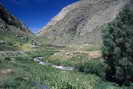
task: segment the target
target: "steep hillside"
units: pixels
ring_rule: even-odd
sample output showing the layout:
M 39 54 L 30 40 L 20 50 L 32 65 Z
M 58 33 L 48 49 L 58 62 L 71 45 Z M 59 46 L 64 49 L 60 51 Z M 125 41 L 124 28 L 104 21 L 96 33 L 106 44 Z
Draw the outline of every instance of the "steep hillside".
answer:
M 16 17 L 12 15 L 0 4 L 0 51 L 5 50 L 16 50 L 18 47 L 19 46 L 24 43 L 28 42 L 29 38 L 31 38 L 32 34 L 28 29 L 29 28 L 26 28 L 24 24 L 21 24 L 23 23 L 19 21 Z
M 48 40 L 48 44 L 56 45 L 63 46 L 61 45 L 72 44 L 100 44 L 102 43 L 101 36 L 101 31 L 100 29 L 103 24 L 110 22 L 115 19 L 115 18 L 119 13 L 124 6 L 130 1 L 128 0 L 79 0 L 81 1 L 72 4 L 66 7 L 56 16 L 48 23 L 48 25 L 43 28 L 42 29 L 38 34 L 38 36 L 43 37 L 43 38 Z

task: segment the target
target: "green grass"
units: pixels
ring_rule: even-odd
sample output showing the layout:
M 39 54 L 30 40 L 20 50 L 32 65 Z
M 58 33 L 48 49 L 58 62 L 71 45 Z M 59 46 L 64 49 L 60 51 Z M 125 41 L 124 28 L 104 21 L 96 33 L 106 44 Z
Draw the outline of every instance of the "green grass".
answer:
M 33 37 L 29 35 L 29 36 L 26 35 L 22 37 L 17 37 L 15 33 L 6 32 L 5 34 L 5 32 L 1 32 L 0 35 L 0 41 L 4 41 L 6 43 L 0 44 L 0 51 L 8 51 L 21 50 L 20 48 L 24 48 L 23 45 L 26 44 L 31 44 L 31 38 L 33 38 Z
M 118 87 L 118 85 L 108 82 L 103 79 L 95 74 L 95 73 L 88 72 L 86 73 L 76 71 L 78 70 L 72 71 L 63 71 L 53 68 L 49 66 L 43 66 L 36 63 L 34 63 L 32 59 L 37 56 L 43 56 L 47 58 L 48 57 L 54 53 L 52 52 L 47 51 L 41 52 L 38 51 L 34 52 L 28 53 L 28 55 L 24 55 L 16 57 L 12 57 L 15 59 L 15 62 L 11 62 L 11 60 L 3 60 L 0 64 L 0 70 L 3 69 L 7 69 L 9 68 L 15 70 L 15 72 L 5 76 L 7 77 L 0 77 L 0 88 L 9 89 L 41 89 L 33 85 L 34 82 L 47 86 L 51 89 L 133 89 L 129 87 L 129 88 L 122 86 L 124 87 Z M 83 69 L 88 68 L 88 70 L 92 68 L 93 69 L 94 67 L 94 70 L 102 67 L 101 65 L 99 68 L 100 63 L 98 62 L 91 62 L 86 65 L 90 64 L 93 66 L 89 66 L 85 67 L 82 65 Z M 76 59 L 72 59 L 75 60 L 76 62 Z M 96 73 L 99 72 L 98 70 Z M 82 58 L 84 58 L 83 56 Z M 80 60 L 79 58 L 78 60 Z M 92 72 L 94 72 L 93 70 Z
M 19 43 L 18 39 L 17 41 L 14 35 L 12 35 L 2 34 L 1 32 L 0 36 L 0 40 L 5 41 L 5 43 L 4 44 L 0 44 L 0 49 L 1 51 L 12 50 L 16 50 L 18 48 L 16 47 Z
M 107 66 L 105 65 L 107 64 L 105 64 L 103 59 L 91 59 L 86 56 L 82 54 L 78 54 L 80 55 L 75 56 L 70 59 L 65 59 L 67 60 L 63 59 L 58 59 L 52 60 L 51 57 L 49 58 L 50 55 L 44 58 L 44 61 L 58 65 L 68 66 L 72 66 L 76 68 L 79 72 L 81 72 L 89 74 L 93 74 L 97 75 L 101 77 L 104 77 L 105 73 L 105 70 Z
M 71 57 L 73 58 L 67 59 L 66 59 L 62 57 L 63 58 L 59 57 L 60 58 L 56 57 L 58 58 L 54 57 L 53 59 L 53 57 L 49 57 L 44 59 L 46 61 L 57 65 L 70 66 L 74 66 L 78 64 L 79 63 L 84 63 L 88 61 L 89 60 L 90 60 L 88 57 L 82 54 L 78 54 L 78 55 Z
M 35 89 L 35 87 L 31 84 L 34 82 L 35 82 L 39 83 L 43 85 L 47 85 L 50 89 L 94 89 L 97 85 L 99 83 L 102 81 L 103 82 L 98 76 L 90 74 L 84 74 L 79 72 L 73 71 L 61 71 L 47 66 L 43 66 L 32 62 L 32 61 L 23 62 L 22 60 L 19 60 L 15 63 L 6 63 L 6 65 L 2 67 L 7 68 L 15 69 L 17 71 L 13 74 L 12 74 L 4 79 L 0 82 L 1 83 L 0 86 L 4 88 L 13 89 Z
M 81 72 L 88 74 L 94 74 L 103 78 L 105 77 L 105 73 L 107 66 L 102 59 L 97 59 L 99 60 L 90 60 L 86 62 L 77 64 L 76 67 L 80 73 Z

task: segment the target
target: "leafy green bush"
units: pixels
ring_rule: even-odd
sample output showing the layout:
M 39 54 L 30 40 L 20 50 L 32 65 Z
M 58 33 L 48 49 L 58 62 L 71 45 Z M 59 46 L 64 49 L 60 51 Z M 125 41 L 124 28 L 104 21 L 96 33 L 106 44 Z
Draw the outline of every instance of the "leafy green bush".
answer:
M 100 59 L 98 60 L 90 60 L 87 62 L 78 64 L 76 67 L 78 70 L 78 71 L 86 73 L 90 73 L 95 74 L 102 77 L 105 75 L 105 71 L 106 67 L 105 63 L 101 60 Z
M 116 20 L 108 24 L 104 27 L 103 33 L 103 44 L 104 44 L 103 48 L 103 52 L 104 60 L 105 58 L 107 65 L 108 63 L 108 68 L 106 72 L 106 79 L 112 81 L 119 83 L 120 85 L 124 84 L 128 84 L 129 80 L 132 80 L 133 83 L 133 65 L 133 32 L 133 11 L 132 11 L 128 8 L 124 8 L 119 15 L 116 19 Z

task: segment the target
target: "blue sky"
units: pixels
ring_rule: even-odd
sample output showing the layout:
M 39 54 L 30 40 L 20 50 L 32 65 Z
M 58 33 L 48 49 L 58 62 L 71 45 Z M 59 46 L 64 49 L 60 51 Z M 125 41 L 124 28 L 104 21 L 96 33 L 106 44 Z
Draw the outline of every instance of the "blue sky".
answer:
M 36 32 L 41 28 L 48 23 L 48 22 L 53 16 L 57 15 L 62 8 L 76 1 L 79 1 L 77 0 L 0 0 L 1 3 L 15 16 L 28 26 L 32 31 L 32 32 Z

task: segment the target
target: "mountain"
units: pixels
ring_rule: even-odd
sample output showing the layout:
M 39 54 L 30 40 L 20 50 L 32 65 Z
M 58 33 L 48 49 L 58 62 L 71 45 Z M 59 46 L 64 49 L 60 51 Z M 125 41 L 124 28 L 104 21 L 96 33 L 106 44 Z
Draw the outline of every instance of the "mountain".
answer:
M 56 16 L 44 27 L 43 27 L 37 35 L 42 38 L 48 40 L 48 44 L 56 45 L 61 46 L 72 44 L 94 44 L 92 45 L 98 44 L 102 44 L 101 35 L 101 28 L 103 25 L 112 21 L 117 17 L 120 12 L 131 0 L 81 0 L 77 2 L 67 6 L 61 10 L 61 12 Z
M 31 33 L 29 29 L 28 31 L 28 27 L 27 29 L 24 24 L 21 24 L 23 23 L 19 21 L 16 17 L 12 15 L 0 4 L 0 32 L 7 32 L 8 31 L 13 32 L 17 34 L 19 33 L 20 34 L 27 34 Z
M 30 30 L 20 21 L 14 16 L 12 15 L 0 4 L 0 51 L 7 50 L 16 50 L 18 47 L 19 46 L 24 43 L 28 42 L 28 39 L 31 38 L 32 34 L 33 35 L 31 31 L 30 33 Z

